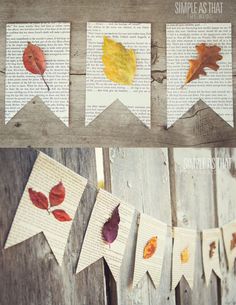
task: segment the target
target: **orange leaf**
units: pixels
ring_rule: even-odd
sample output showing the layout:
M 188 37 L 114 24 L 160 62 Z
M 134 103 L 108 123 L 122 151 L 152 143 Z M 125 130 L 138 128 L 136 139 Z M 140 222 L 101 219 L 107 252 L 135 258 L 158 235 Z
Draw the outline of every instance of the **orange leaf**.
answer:
M 148 239 L 148 242 L 146 244 L 144 248 L 143 257 L 145 259 L 147 259 L 153 256 L 157 248 L 157 236 L 152 237 L 149 241 Z
M 27 71 L 28 71 L 34 74 L 40 74 L 44 82 L 47 87 L 48 91 L 50 90 L 49 87 L 46 82 L 43 75 L 46 69 L 46 63 L 44 54 L 41 48 L 36 45 L 32 44 L 33 43 L 28 42 L 28 46 L 25 49 L 23 55 L 23 63 Z
M 190 67 L 188 73 L 186 77 L 185 84 L 189 83 L 194 80 L 198 79 L 200 75 L 206 76 L 205 75 L 207 74 L 204 69 L 209 68 L 215 71 L 216 71 L 220 68 L 216 62 L 222 59 L 223 57 L 219 53 L 221 50 L 221 48 L 215 45 L 213 46 L 208 46 L 204 43 L 202 43 L 198 45 L 197 44 L 196 48 L 198 55 L 197 59 L 190 59 L 189 62 Z

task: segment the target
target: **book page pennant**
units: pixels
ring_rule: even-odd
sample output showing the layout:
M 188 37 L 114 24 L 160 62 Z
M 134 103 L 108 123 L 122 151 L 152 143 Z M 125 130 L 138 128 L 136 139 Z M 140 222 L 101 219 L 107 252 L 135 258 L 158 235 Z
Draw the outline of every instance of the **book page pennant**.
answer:
M 181 117 L 196 103 L 200 100 L 210 107 L 231 126 L 234 127 L 233 118 L 233 84 L 232 61 L 232 27 L 231 23 L 185 23 L 177 24 L 174 23 L 166 25 L 167 44 L 167 127 L 169 128 L 175 121 Z M 198 62 L 201 54 L 202 61 Z M 199 64 L 203 62 L 204 66 Z M 210 56 L 206 54 L 214 54 Z
M 134 208 L 106 191 L 100 189 L 97 196 L 96 200 L 90 219 L 84 239 L 79 259 L 76 274 L 101 258 L 104 257 L 115 280 L 119 280 L 120 269 L 125 250 L 128 240 L 130 230 L 134 214 Z M 118 234 L 115 240 L 111 244 L 106 243 L 102 234 L 102 230 L 104 225 L 112 215 L 113 211 L 117 206 L 120 218 Z
M 175 289 L 182 277 L 184 276 L 189 285 L 191 289 L 193 288 L 194 276 L 195 260 L 196 240 L 197 234 L 196 230 L 187 229 L 178 227 L 174 227 L 174 232 L 173 230 L 174 238 L 173 254 L 172 263 L 172 289 Z
M 5 96 L 5 124 L 31 100 L 37 95 L 53 113 L 67 126 L 69 125 L 69 80 L 70 58 L 70 23 L 66 22 L 50 22 L 46 23 L 9 23 L 6 27 L 6 73 Z M 35 58 L 36 64 L 31 62 L 32 58 Z
M 225 248 L 226 255 L 227 259 L 227 262 L 229 270 L 233 270 L 236 257 L 236 220 L 227 224 L 222 227 L 224 244 Z
M 36 160 L 31 173 L 18 207 L 15 217 L 5 244 L 5 249 L 22 242 L 38 233 L 43 232 L 48 242 L 55 257 L 61 266 L 65 249 L 72 223 L 74 217 L 87 182 L 87 180 L 44 154 L 40 152 Z
M 219 244 L 221 236 L 221 232 L 219 228 L 215 228 L 213 229 L 203 230 L 202 233 L 202 244 L 203 262 L 204 272 L 207 286 L 209 284 L 212 271 L 214 271 L 216 275 L 220 278 L 221 278 L 220 264 L 219 257 Z
M 155 219 L 154 218 L 144 214 L 140 214 L 137 241 L 135 259 L 135 263 L 133 281 L 133 286 L 134 288 L 142 278 L 146 272 L 148 272 L 156 289 L 159 285 L 160 281 L 164 255 L 166 242 L 167 232 L 167 224 L 166 224 Z
M 150 127 L 151 121 L 150 115 L 151 93 L 151 23 L 126 23 L 104 22 L 87 22 L 87 49 L 86 72 L 86 101 L 85 124 L 87 125 L 93 120 L 110 105 L 118 99 L 122 103 L 147 126 Z

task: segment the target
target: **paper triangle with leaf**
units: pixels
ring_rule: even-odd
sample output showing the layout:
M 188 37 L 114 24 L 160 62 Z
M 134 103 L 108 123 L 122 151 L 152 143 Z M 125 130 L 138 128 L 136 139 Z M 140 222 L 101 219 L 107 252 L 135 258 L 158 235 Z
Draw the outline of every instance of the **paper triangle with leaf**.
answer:
M 194 276 L 195 264 L 196 240 L 197 235 L 196 230 L 187 229 L 178 227 L 174 227 L 173 230 L 174 239 L 173 254 L 172 261 L 172 289 L 176 288 L 183 275 L 192 290 L 193 287 Z
M 129 23 L 89 22 L 87 25 L 87 51 L 86 74 L 86 98 L 85 125 L 89 124 L 102 112 L 117 99 L 122 103 L 149 128 L 151 121 L 150 114 L 151 92 L 151 71 L 150 57 L 151 47 L 151 25 L 148 23 Z
M 13 23 L 7 24 L 6 30 L 7 34 L 6 47 L 6 74 L 5 97 L 5 123 L 7 123 L 31 100 L 36 96 L 40 97 L 45 104 L 67 127 L 69 124 L 69 76 L 70 44 L 70 23 L 56 23 Z M 17 41 L 15 38 L 17 33 Z
M 147 271 L 156 289 L 159 286 L 161 275 L 164 255 L 166 242 L 167 232 L 167 225 L 149 216 L 144 214 L 140 214 L 137 240 L 135 258 L 135 263 L 133 279 L 133 287 L 135 287 L 142 278 Z
M 134 213 L 134 209 L 132 206 L 128 205 L 113 195 L 103 190 L 99 190 L 96 200 L 89 222 L 82 246 L 77 267 L 76 273 L 81 271 L 99 259 L 104 257 L 115 280 L 119 281 L 120 270 L 125 251 L 128 241 L 129 235 Z
M 167 127 L 172 126 L 178 119 L 196 103 L 201 100 L 206 104 L 231 126 L 234 126 L 233 117 L 233 87 L 232 64 L 232 45 L 231 40 L 232 32 L 230 23 L 194 23 L 190 24 L 166 24 L 167 46 Z
M 41 232 L 43 232 L 50 246 L 55 257 L 61 266 L 64 253 L 72 223 L 86 185 L 87 180 L 49 157 L 43 153 L 39 153 L 34 165 L 20 202 L 5 244 L 5 249 L 13 246 L 24 241 L 29 238 Z

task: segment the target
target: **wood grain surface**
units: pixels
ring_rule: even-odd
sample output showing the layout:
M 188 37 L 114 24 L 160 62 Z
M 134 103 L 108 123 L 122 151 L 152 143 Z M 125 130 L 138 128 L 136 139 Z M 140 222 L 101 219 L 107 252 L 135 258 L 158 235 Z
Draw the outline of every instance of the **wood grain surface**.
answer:
M 165 24 L 171 22 L 193 22 L 187 16 L 174 14 L 174 0 L 76 0 L 0 0 L 0 147 L 25 147 L 29 146 L 40 147 L 56 146 L 61 147 L 92 146 L 123 146 L 136 147 L 157 146 L 161 147 L 168 146 L 234 146 L 236 142 L 236 131 L 225 122 L 203 102 L 199 101 L 170 128 L 166 129 L 167 114 L 166 93 L 166 49 Z M 152 22 L 152 68 L 151 129 L 147 128 L 134 116 L 128 110 L 122 103 L 116 101 L 89 125 L 85 128 L 85 88 L 86 66 L 86 24 L 89 21 Z M 71 56 L 70 79 L 70 127 L 68 128 L 47 108 L 39 97 L 33 98 L 8 124 L 4 126 L 4 91 L 5 69 L 5 27 L 7 22 L 45 22 L 48 21 L 71 21 Z M 194 22 L 233 22 L 233 55 L 234 101 L 235 105 L 236 65 L 236 36 L 235 32 L 236 12 L 236 2 L 232 0 L 223 0 L 223 15 L 213 15 L 203 19 L 195 19 Z M 234 104 L 234 114 L 236 109 Z

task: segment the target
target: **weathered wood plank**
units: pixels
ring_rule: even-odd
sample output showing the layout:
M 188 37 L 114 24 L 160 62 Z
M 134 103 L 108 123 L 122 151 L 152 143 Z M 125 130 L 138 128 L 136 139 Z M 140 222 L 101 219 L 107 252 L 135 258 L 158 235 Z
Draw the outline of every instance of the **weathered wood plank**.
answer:
M 171 215 L 170 198 L 169 181 L 168 158 L 167 149 L 110 149 L 110 157 L 109 164 L 111 172 L 111 185 L 112 193 L 118 196 L 142 212 L 155 217 L 171 225 Z M 172 237 L 168 237 L 166 252 L 160 287 L 156 290 L 147 274 L 144 277 L 136 287 L 132 290 L 132 281 L 137 229 L 137 219 L 135 218 L 131 232 L 129 241 L 129 245 L 124 258 L 121 274 L 121 281 L 118 290 L 118 304 L 148 305 L 153 304 L 160 304 L 164 305 L 175 304 L 175 296 L 174 291 L 170 292 L 170 280 Z
M 75 273 L 76 265 L 83 238 L 89 218 L 96 196 L 96 188 L 88 185 L 82 197 L 81 203 L 71 229 L 65 253 L 64 263 L 62 267 L 58 265 L 43 234 L 41 233 L 20 244 L 6 250 L 2 250 L 21 196 L 37 154 L 35 150 L 19 149 L 0 149 L 0 166 L 1 170 L 0 181 L 0 245 L 1 249 L 0 256 L 0 305 L 7 305 L 12 304 L 23 305 L 27 304 L 36 305 L 43 304 L 48 305 L 59 304 L 57 305 L 88 304 L 106 304 L 103 261 L 101 260 L 91 266 L 76 276 Z M 94 149 L 87 149 L 44 149 L 43 151 L 58 161 L 87 178 L 96 185 L 96 173 Z
M 229 170 L 226 168 L 221 167 L 216 169 L 216 184 L 217 196 L 218 218 L 219 226 L 226 224 L 231 221 L 236 219 L 236 173 L 235 169 L 236 155 L 236 149 L 231 149 L 223 148 L 221 149 L 216 149 L 215 154 L 216 158 L 228 159 L 232 158 L 232 165 Z M 225 258 L 225 253 L 223 244 L 221 244 L 221 260 L 222 282 L 221 280 L 222 286 L 221 292 L 222 296 L 222 305 L 228 305 L 235 304 L 236 300 L 235 285 L 235 270 L 227 270 L 227 264 Z
M 174 14 L 174 0 L 147 0 L 143 1 L 137 0 L 124 0 L 118 1 L 98 0 L 54 0 L 50 1 L 44 0 L 39 2 L 27 0 L 1 0 L 0 21 L 0 147 L 25 147 L 29 145 L 37 147 L 45 147 L 49 145 L 66 147 L 83 145 L 100 146 L 150 146 L 191 146 L 195 145 L 208 146 L 233 146 L 236 142 L 236 131 L 224 122 L 210 109 L 206 105 L 199 103 L 192 108 L 184 117 L 178 120 L 174 126 L 166 131 L 166 104 L 165 23 L 170 22 L 192 22 L 186 16 Z M 86 21 L 109 21 L 152 22 L 152 38 L 153 42 L 152 55 L 153 60 L 152 71 L 152 97 L 151 101 L 152 115 L 152 130 L 148 129 L 121 104 L 114 104 L 102 114 L 88 127 L 84 128 L 85 90 L 85 68 L 86 46 Z M 36 98 L 36 104 L 29 103 L 8 125 L 4 125 L 5 32 L 5 23 L 10 22 L 38 22 L 41 21 L 72 21 L 71 46 L 71 79 L 70 102 L 70 128 L 66 128 L 60 121 L 41 105 Z M 236 2 L 232 0 L 225 0 L 223 14 L 219 16 L 213 16 L 203 20 L 211 22 L 217 21 L 224 22 L 232 21 L 234 27 L 236 23 Z M 236 41 L 235 32 L 233 32 L 233 59 L 234 89 L 236 85 Z M 235 96 L 236 90 L 234 90 L 234 105 L 236 102 Z
M 174 208 L 176 212 L 176 225 L 182 227 L 190 228 L 199 230 L 214 227 L 216 226 L 215 203 L 213 177 L 211 169 L 196 170 L 198 169 L 185 168 L 187 161 L 196 158 L 201 158 L 206 159 L 211 158 L 211 149 L 181 149 L 175 148 L 173 155 L 173 163 L 175 171 L 175 187 L 176 191 Z M 205 304 L 212 305 L 221 304 L 218 295 L 218 285 L 216 276 L 213 274 L 208 288 L 204 279 L 203 273 L 201 249 L 201 239 L 200 234 L 198 234 L 197 241 L 195 266 L 194 286 L 192 292 L 191 290 L 185 281 L 181 280 L 178 288 L 178 302 L 182 305 L 194 305 Z

